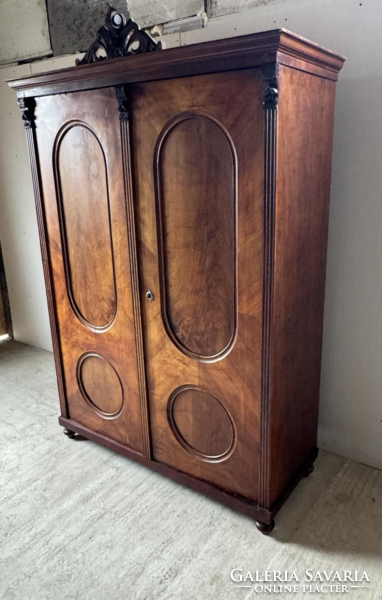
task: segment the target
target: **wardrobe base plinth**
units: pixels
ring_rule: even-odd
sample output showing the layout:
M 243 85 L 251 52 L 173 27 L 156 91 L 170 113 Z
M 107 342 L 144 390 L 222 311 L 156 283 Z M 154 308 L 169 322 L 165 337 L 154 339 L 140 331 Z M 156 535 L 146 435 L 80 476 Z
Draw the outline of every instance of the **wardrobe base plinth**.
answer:
M 270 535 L 275 525 L 274 518 L 295 487 L 312 465 L 318 453 L 317 448 L 312 452 L 269 511 L 243 497 L 229 493 L 204 481 L 196 479 L 162 463 L 146 458 L 139 452 L 88 428 L 76 422 L 61 416 L 58 423 L 67 430 L 97 443 L 129 458 L 181 484 L 207 496 L 214 500 L 255 520 L 257 529 L 266 535 Z

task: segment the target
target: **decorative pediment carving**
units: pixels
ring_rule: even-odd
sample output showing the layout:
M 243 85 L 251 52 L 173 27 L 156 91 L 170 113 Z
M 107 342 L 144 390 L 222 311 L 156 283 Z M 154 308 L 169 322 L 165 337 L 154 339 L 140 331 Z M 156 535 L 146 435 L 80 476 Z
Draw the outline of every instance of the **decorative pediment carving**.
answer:
M 103 26 L 97 31 L 96 38 L 89 48 L 82 60 L 77 59 L 75 64 L 80 65 L 136 54 L 138 54 L 160 50 L 162 47 L 161 42 L 156 43 L 146 32 L 141 30 L 139 25 L 130 18 L 130 13 L 125 14 L 110 6 Z

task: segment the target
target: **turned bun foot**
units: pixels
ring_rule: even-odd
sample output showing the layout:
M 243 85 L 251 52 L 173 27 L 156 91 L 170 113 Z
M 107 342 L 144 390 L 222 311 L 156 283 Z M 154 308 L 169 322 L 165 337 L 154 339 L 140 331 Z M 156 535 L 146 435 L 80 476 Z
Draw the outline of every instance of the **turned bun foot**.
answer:
M 65 435 L 70 439 L 74 439 L 75 435 L 76 435 L 75 432 L 69 430 L 65 428 L 63 431 L 64 435 Z
M 264 535 L 269 535 L 273 530 L 275 526 L 275 522 L 273 519 L 270 524 L 267 524 L 260 521 L 256 521 L 255 523 L 258 530 Z
M 313 472 L 315 467 L 314 468 L 314 464 L 311 464 L 307 470 L 304 476 L 307 477 Z

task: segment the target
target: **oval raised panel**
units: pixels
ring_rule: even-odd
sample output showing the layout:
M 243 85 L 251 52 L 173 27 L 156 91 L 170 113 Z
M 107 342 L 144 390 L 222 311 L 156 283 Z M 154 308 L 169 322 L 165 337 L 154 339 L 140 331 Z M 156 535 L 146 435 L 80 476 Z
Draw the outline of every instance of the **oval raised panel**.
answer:
M 100 356 L 95 354 L 89 354 L 80 359 L 78 370 L 78 383 L 83 396 L 93 409 L 102 416 L 108 418 L 117 416 L 120 412 L 123 406 L 123 392 L 120 380 L 113 366 L 107 360 Z
M 99 141 L 93 132 L 83 124 L 73 124 L 62 131 L 57 146 L 55 161 L 55 170 L 58 181 L 60 214 L 64 236 L 63 248 L 66 271 L 68 291 L 72 306 L 78 317 L 88 325 L 97 329 L 107 328 L 116 316 L 117 302 L 112 244 L 111 219 L 106 166 L 104 154 Z
M 216 359 L 228 352 L 234 341 L 236 330 L 236 163 L 234 147 L 227 133 L 211 118 L 195 113 L 186 113 L 177 117 L 164 128 L 158 141 L 156 152 L 157 201 L 159 209 L 158 234 L 160 248 L 162 299 L 162 313 L 167 332 L 178 348 L 188 355 L 201 360 Z
M 215 396 L 195 386 L 184 386 L 178 389 L 170 396 L 168 411 L 170 426 L 177 440 L 191 453 L 208 462 L 219 462 L 226 459 L 232 454 L 235 444 L 235 428 L 231 417 L 223 405 Z

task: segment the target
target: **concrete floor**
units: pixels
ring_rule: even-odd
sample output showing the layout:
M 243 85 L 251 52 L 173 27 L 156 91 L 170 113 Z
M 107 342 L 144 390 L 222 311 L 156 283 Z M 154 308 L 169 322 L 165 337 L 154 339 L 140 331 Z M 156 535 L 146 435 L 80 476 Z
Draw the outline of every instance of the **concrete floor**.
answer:
M 162 600 L 248 599 L 256 596 L 289 598 L 291 593 L 257 594 L 255 588 L 238 588 L 230 579 L 231 569 L 241 567 L 244 572 L 267 569 L 302 573 L 305 569 L 366 571 L 370 581 L 367 587 L 348 590 L 351 599 L 382 599 L 382 472 L 321 451 L 313 476 L 302 482 L 278 516 L 272 538 L 260 535 L 251 520 L 197 494 L 91 442 L 66 439 L 57 423 L 59 409 L 52 354 L 14 342 L 0 344 L 0 464 L 0 598 L 8 600 L 107 600 Z M 308 598 L 301 585 L 294 598 Z M 343 594 L 325 594 L 331 597 L 343 597 Z

